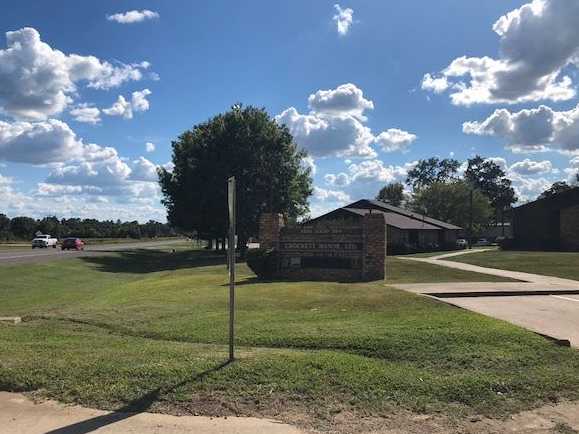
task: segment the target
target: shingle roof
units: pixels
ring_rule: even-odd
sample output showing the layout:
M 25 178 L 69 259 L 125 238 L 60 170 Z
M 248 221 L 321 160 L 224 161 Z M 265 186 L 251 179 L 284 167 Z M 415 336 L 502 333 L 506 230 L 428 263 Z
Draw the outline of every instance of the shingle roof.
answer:
M 400 229 L 409 229 L 432 230 L 441 230 L 441 228 L 430 224 L 425 221 L 413 219 L 400 214 L 378 210 L 349 208 L 341 208 L 345 211 L 352 212 L 359 215 L 364 215 L 370 213 L 370 211 L 384 213 L 386 224 Z
M 422 215 L 402 208 L 396 207 L 381 201 L 375 200 L 362 199 L 346 206 L 345 208 L 366 209 L 372 208 L 377 209 L 408 217 L 414 220 L 417 220 L 421 222 L 425 222 L 439 228 L 451 230 L 458 230 L 462 229 L 461 227 L 445 222 Z

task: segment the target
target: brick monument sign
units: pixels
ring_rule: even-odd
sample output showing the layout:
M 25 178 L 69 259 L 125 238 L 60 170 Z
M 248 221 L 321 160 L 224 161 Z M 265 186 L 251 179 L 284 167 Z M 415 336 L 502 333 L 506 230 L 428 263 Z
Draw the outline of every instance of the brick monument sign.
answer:
M 360 281 L 383 280 L 385 276 L 386 236 L 386 227 L 383 213 L 371 213 L 356 221 L 324 221 L 285 226 L 283 218 L 280 214 L 263 214 L 260 219 L 259 239 L 261 248 L 274 249 L 278 252 L 277 277 L 305 280 L 329 280 Z

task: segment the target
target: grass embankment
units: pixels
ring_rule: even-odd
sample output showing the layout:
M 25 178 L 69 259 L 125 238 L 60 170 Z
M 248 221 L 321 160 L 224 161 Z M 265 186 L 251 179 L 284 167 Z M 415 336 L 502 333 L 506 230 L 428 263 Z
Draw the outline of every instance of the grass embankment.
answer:
M 556 347 L 538 336 L 508 324 L 387 287 L 382 283 L 256 282 L 247 268 L 240 263 L 237 308 L 238 362 L 222 368 L 226 354 L 227 330 L 227 278 L 222 256 L 196 251 L 163 252 L 147 250 L 102 257 L 87 257 L 48 263 L 0 267 L 0 314 L 24 316 L 25 322 L 17 326 L 0 325 L 0 390 L 40 390 L 42 395 L 96 407 L 216 414 L 286 415 L 298 411 L 318 421 L 344 409 L 369 415 L 390 411 L 393 405 L 417 411 L 461 411 L 500 415 L 549 400 L 579 397 L 579 354 L 572 349 Z M 395 275 L 408 266 L 423 279 L 426 268 L 416 271 L 414 262 L 397 264 L 389 268 L 392 276 L 409 282 L 411 272 Z
M 550 252 L 528 251 L 504 251 L 499 250 L 490 252 L 483 252 L 470 255 L 448 258 L 449 260 L 487 267 L 545 275 L 575 280 L 579 280 L 579 253 L 571 252 Z

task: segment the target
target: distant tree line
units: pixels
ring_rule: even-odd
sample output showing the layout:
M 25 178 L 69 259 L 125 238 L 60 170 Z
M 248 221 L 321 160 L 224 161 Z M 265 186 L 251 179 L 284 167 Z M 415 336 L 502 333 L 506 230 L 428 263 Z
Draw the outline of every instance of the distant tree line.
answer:
M 36 232 L 40 232 L 60 238 L 72 237 L 87 238 L 130 238 L 135 239 L 174 236 L 177 232 L 167 224 L 151 220 L 143 224 L 136 221 L 126 222 L 108 220 L 104 221 L 93 219 L 82 219 L 78 218 L 62 219 L 55 217 L 46 217 L 42 219 L 36 219 L 22 216 L 10 218 L 0 213 L 0 240 L 6 241 L 11 240 L 31 240 Z

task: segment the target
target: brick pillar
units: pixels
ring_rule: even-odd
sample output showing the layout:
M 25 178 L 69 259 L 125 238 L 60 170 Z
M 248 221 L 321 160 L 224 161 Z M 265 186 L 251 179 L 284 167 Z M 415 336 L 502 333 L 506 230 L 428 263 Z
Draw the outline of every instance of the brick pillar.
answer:
M 280 232 L 284 224 L 283 214 L 274 213 L 265 213 L 260 216 L 259 227 L 259 239 L 261 248 L 269 249 L 278 247 L 278 243 L 280 238 Z
M 367 281 L 378 280 L 384 280 L 385 276 L 386 244 L 386 239 L 387 227 L 385 223 L 385 219 L 383 214 L 377 212 L 368 214 L 364 218 L 363 225 L 364 241 L 362 278 Z

